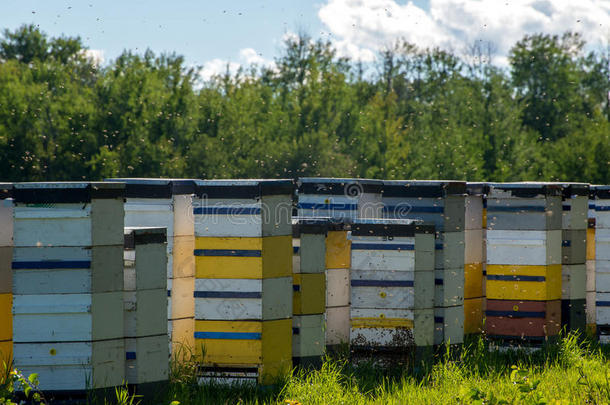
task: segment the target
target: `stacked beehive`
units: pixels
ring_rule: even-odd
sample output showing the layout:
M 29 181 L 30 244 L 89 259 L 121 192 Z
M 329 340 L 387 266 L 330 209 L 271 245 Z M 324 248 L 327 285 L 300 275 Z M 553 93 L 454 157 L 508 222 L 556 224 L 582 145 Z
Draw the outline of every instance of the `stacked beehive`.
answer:
M 568 331 L 573 330 L 584 334 L 586 325 L 586 250 L 588 206 L 589 198 L 589 185 L 584 183 L 567 183 L 562 185 L 563 190 L 562 205 L 562 316 L 562 323 Z
M 325 270 L 326 280 L 326 308 L 325 315 L 326 327 L 325 338 L 327 349 L 336 350 L 349 343 L 350 331 L 350 282 L 349 271 L 351 263 L 351 240 L 348 239 L 349 225 L 342 223 L 335 223 L 331 222 L 328 226 L 326 241 Z
M 167 231 L 167 309 L 168 331 L 170 338 L 172 355 L 177 358 L 187 357 L 194 347 L 194 299 L 193 294 L 195 282 L 194 233 L 192 202 L 195 185 L 193 180 L 124 178 L 126 179 L 110 179 L 106 181 L 126 182 L 125 227 L 165 227 Z
M 602 343 L 608 343 L 610 340 L 610 186 L 592 186 L 594 196 L 596 225 L 595 232 L 595 245 L 596 303 L 596 317 L 597 333 Z
M 457 181 L 384 181 L 382 199 L 384 206 L 384 216 L 388 218 L 421 220 L 425 223 L 434 224 L 436 232 L 435 277 L 435 344 L 446 342 L 459 344 L 463 343 L 464 329 L 464 244 L 466 183 Z
M 351 233 L 352 243 L 352 254 L 350 275 L 351 285 L 351 325 L 350 342 L 353 349 L 372 349 L 396 352 L 415 346 L 420 347 L 432 346 L 434 338 L 434 256 L 435 245 L 434 226 L 407 220 L 363 220 L 355 220 Z
M 560 185 L 537 183 L 491 183 L 487 203 L 487 267 L 486 286 L 487 302 L 485 327 L 488 336 L 504 341 L 537 342 L 557 335 L 561 326 L 561 290 L 562 190 Z
M 317 367 L 321 365 L 325 350 L 325 322 L 324 317 L 326 306 L 326 281 L 325 272 L 326 238 L 328 219 L 316 218 L 293 218 L 293 344 L 292 348 L 293 364 L 297 365 Z
M 484 285 L 485 239 L 484 220 L 485 214 L 484 210 L 488 186 L 484 183 L 467 183 L 467 195 L 465 203 L 465 249 L 464 282 L 464 334 L 477 334 L 483 331 L 483 314 L 485 302 Z
M 380 218 L 382 213 L 381 192 L 383 182 L 378 180 L 334 178 L 298 178 L 298 217 L 327 217 L 337 220 L 343 220 L 349 222 L 357 218 Z
M 127 383 L 144 387 L 154 385 L 168 380 L 169 358 L 169 340 L 167 332 L 166 302 L 167 292 L 167 260 L 166 245 L 167 237 L 165 228 L 125 228 L 124 275 L 124 327 L 125 333 L 126 367 L 125 375 Z
M 12 189 L 12 184 L 0 183 L 0 373 L 4 373 L 6 368 L 10 367 L 12 359 L 12 272 L 11 268 L 13 236 L 13 210 Z
M 221 180 L 217 181 L 197 181 L 197 199 L 194 207 L 196 240 L 195 331 L 196 347 L 202 355 L 203 370 L 210 378 L 231 379 L 257 378 L 260 383 L 267 383 L 291 367 L 292 349 L 292 226 L 291 222 L 293 183 L 287 180 Z
M 596 307 L 595 303 L 596 299 L 595 266 L 595 234 L 596 222 L 595 215 L 594 186 L 590 187 L 587 231 L 586 275 L 586 328 L 589 335 L 596 335 Z
M 41 389 L 45 391 L 80 391 L 121 385 L 125 375 L 125 356 L 123 314 L 123 205 L 124 183 L 17 183 L 14 187 L 15 206 L 14 211 L 13 300 L 14 365 L 25 374 L 35 373 L 39 375 Z

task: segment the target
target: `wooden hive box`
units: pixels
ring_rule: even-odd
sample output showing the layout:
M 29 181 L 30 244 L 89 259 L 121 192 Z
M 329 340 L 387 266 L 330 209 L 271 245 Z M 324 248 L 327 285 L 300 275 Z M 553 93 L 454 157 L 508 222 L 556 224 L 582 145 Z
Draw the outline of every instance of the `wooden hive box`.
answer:
M 13 333 L 15 366 L 25 374 L 38 373 L 43 391 L 79 391 L 117 386 L 123 383 L 125 370 L 125 353 L 123 335 L 123 206 L 124 184 L 66 182 L 62 183 L 17 183 L 14 187 L 14 251 L 12 264 L 13 280 Z
M 334 220 L 328 225 L 328 229 L 325 246 L 326 250 L 325 258 L 326 292 L 326 308 L 325 317 L 326 325 L 325 338 L 327 349 L 332 350 L 338 349 L 343 345 L 349 344 L 350 326 L 350 279 L 349 274 L 351 262 L 351 240 L 347 237 L 350 228 L 348 224 Z
M 384 181 L 382 196 L 384 217 L 389 218 L 418 220 L 435 225 L 436 230 L 435 267 L 435 344 L 449 342 L 459 344 L 463 342 L 464 310 L 465 239 L 466 219 L 466 200 L 467 192 L 466 183 L 461 181 L 401 181 Z
M 467 195 L 465 205 L 465 225 L 464 246 L 465 250 L 464 263 L 464 334 L 479 334 L 483 329 L 484 284 L 485 254 L 485 246 L 484 241 L 486 236 L 484 228 L 485 202 L 488 191 L 487 183 L 472 183 L 468 182 L 467 187 Z
M 562 323 L 568 331 L 577 331 L 584 334 L 586 328 L 586 267 L 588 208 L 590 190 L 588 184 L 582 183 L 563 183 L 562 188 L 562 311 Z
M 13 236 L 13 215 L 12 184 L 8 183 L 0 183 L 0 372 L 4 371 L 5 367 L 10 367 L 12 360 L 12 283 L 12 269 L 11 271 Z
M 508 306 L 515 302 L 521 302 L 520 307 L 527 305 L 534 307 L 547 305 L 551 302 L 557 302 L 560 308 L 558 316 L 553 315 L 553 322 L 561 322 L 562 254 L 562 197 L 563 189 L 560 184 L 542 183 L 491 183 L 487 200 L 486 294 L 487 334 L 492 337 L 505 340 L 517 337 L 527 340 L 535 340 L 539 338 L 539 331 L 524 326 L 537 323 L 520 313 L 489 320 L 498 308 Z M 557 335 L 558 328 L 543 327 L 547 337 Z
M 299 217 L 327 217 L 337 220 L 351 221 L 357 218 L 372 218 L 381 217 L 382 210 L 381 195 L 382 182 L 378 180 L 347 178 L 298 178 L 298 201 L 297 208 Z
M 434 227 L 409 220 L 382 220 L 358 220 L 354 222 L 351 233 L 352 243 L 352 261 L 350 273 L 351 294 L 351 325 L 350 342 L 353 349 L 386 349 L 402 351 L 414 346 L 429 346 L 433 345 L 434 271 Z
M 596 292 L 595 296 L 596 330 L 601 342 L 606 343 L 610 340 L 610 304 L 607 293 L 610 292 L 610 186 L 604 185 L 591 186 L 591 196 L 594 204 L 595 226 L 595 288 Z
M 293 364 L 307 367 L 310 366 L 317 367 L 321 366 L 326 347 L 325 342 L 326 282 L 325 272 L 326 240 L 329 218 L 301 217 L 293 217 L 293 356 Z
M 124 324 L 126 359 L 126 380 L 128 384 L 141 386 L 157 384 L 168 380 L 169 368 L 169 340 L 167 330 L 167 317 L 165 312 L 167 292 L 167 254 L 166 245 L 167 237 L 165 228 L 140 227 L 136 228 L 125 228 L 124 277 Z
M 596 333 L 596 309 L 595 304 L 596 294 L 595 277 L 596 279 L 595 268 L 595 218 L 593 217 L 588 218 L 587 239 L 586 274 L 586 314 L 587 332 L 592 335 Z M 591 215 L 591 210 L 589 210 L 589 215 Z M 595 213 L 593 209 L 593 215 Z
M 194 210 L 196 239 L 194 252 L 196 259 L 195 302 L 195 330 L 196 352 L 200 354 L 205 377 L 218 379 L 239 378 L 255 375 L 259 382 L 265 384 L 275 380 L 281 373 L 290 369 L 292 356 L 292 284 L 292 227 L 291 220 L 293 183 L 288 180 L 202 180 L 197 182 Z
M 168 333 L 170 337 L 170 349 L 173 355 L 185 355 L 194 348 L 193 330 L 194 326 L 194 299 L 193 295 L 195 280 L 193 196 L 195 189 L 195 181 L 187 179 L 118 178 L 105 180 L 111 182 L 122 182 L 126 183 L 125 200 L 125 227 L 163 227 L 167 229 L 167 305 Z

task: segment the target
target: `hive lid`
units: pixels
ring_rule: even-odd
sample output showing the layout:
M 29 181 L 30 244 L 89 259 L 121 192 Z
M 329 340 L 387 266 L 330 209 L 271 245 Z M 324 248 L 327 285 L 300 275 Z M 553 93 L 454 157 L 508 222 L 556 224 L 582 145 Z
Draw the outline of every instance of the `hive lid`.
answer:
M 434 225 L 425 223 L 420 220 L 398 219 L 357 219 L 352 223 L 351 228 L 352 235 L 359 236 L 399 236 L 408 237 L 413 236 L 417 233 L 434 233 Z
M 603 199 L 610 199 L 610 185 L 591 185 L 590 188 L 590 197 L 592 198 Z
M 293 195 L 294 191 L 294 181 L 287 179 L 223 179 L 221 180 L 195 180 L 195 192 L 198 197 L 203 198 L 218 198 L 241 199 L 248 199 L 272 195 Z
M 489 192 L 489 183 L 483 182 L 467 182 L 466 184 L 466 188 L 467 192 L 469 195 L 479 196 L 486 196 Z
M 384 181 L 371 179 L 347 178 L 322 178 L 304 177 L 297 180 L 298 190 L 298 194 L 331 195 L 342 195 L 354 198 L 363 193 L 381 193 Z
M 13 196 L 16 203 L 84 203 L 91 202 L 92 199 L 112 199 L 124 197 L 125 189 L 125 184 L 118 182 L 114 183 L 108 182 L 26 182 L 22 183 L 14 183 Z
M 195 190 L 195 180 L 189 179 L 173 179 L 151 178 L 110 178 L 104 180 L 107 182 L 124 182 L 126 185 L 125 197 L 130 198 L 170 198 L 174 195 L 186 195 L 193 194 Z
M 557 183 L 541 182 L 514 182 L 510 183 L 489 183 L 489 196 L 493 198 L 502 197 L 537 198 L 535 197 L 541 198 L 553 196 L 562 196 L 563 193 L 561 184 Z
M 439 198 L 451 195 L 462 195 L 466 194 L 466 182 L 462 181 L 446 180 L 388 180 L 383 182 L 383 197 L 395 197 L 418 198 Z

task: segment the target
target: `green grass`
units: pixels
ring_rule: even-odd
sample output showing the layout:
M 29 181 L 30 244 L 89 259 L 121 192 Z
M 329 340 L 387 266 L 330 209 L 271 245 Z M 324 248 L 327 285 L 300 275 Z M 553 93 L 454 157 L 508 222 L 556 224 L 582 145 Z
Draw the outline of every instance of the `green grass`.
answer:
M 557 343 L 531 353 L 522 350 L 503 353 L 488 349 L 487 344 L 482 338 L 472 339 L 460 348 L 447 348 L 437 351 L 427 366 L 379 366 L 366 361 L 354 366 L 345 355 L 328 358 L 321 369 L 316 371 L 294 370 L 291 375 L 271 387 L 254 387 L 226 386 L 211 384 L 197 385 L 191 366 L 174 367 L 173 378 L 166 404 L 176 399 L 181 405 L 202 404 L 273 404 L 300 403 L 304 405 L 315 404 L 443 404 L 447 403 L 464 404 L 610 404 L 610 351 L 587 340 L 579 340 L 575 335 L 568 335 Z

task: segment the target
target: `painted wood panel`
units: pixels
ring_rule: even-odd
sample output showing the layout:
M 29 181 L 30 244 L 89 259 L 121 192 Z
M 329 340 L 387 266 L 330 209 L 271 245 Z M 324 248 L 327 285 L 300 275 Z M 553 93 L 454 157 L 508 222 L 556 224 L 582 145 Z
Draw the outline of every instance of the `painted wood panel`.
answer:
M 464 260 L 465 263 L 483 263 L 483 229 L 473 229 L 464 231 L 464 245 L 465 249 Z
M 351 264 L 351 240 L 347 239 L 348 231 L 328 231 L 326 239 L 326 253 L 325 260 L 327 269 L 349 269 Z
M 561 230 L 551 231 L 532 231 L 510 230 L 487 230 L 487 265 L 501 265 L 505 264 L 522 265 L 549 265 L 561 263 Z
M 325 343 L 325 323 L 323 314 L 315 315 L 297 315 L 293 317 L 292 325 L 293 331 L 292 357 L 306 357 L 317 356 L 321 359 L 324 354 L 326 348 Z
M 586 262 L 586 230 L 562 230 L 562 264 L 581 264 Z
M 561 303 L 559 300 L 545 301 L 499 300 L 487 299 L 486 322 L 486 331 L 488 335 L 496 337 L 509 338 L 542 338 L 546 336 L 554 336 L 558 334 L 561 327 Z
M 483 263 L 471 263 L 464 265 L 464 298 L 466 299 L 482 297 L 484 296 L 483 291 L 484 278 L 483 275 Z
M 122 384 L 125 378 L 125 348 L 123 339 L 94 342 L 46 343 L 15 343 L 14 348 L 14 354 L 15 366 L 26 375 L 37 372 L 40 382 L 40 389 L 44 391 L 55 391 L 82 390 L 117 386 Z
M 136 338 L 125 339 L 125 352 L 126 350 L 125 372 L 126 382 L 129 384 L 138 384 L 167 381 L 169 377 L 169 363 L 168 336 L 166 334 L 159 336 L 151 336 Z
M 468 195 L 465 200 L 465 230 L 478 230 L 483 228 L 483 196 L 479 195 Z
M 13 214 L 14 204 L 12 199 L 0 199 L 0 247 L 13 246 Z
M 325 268 L 326 242 L 326 238 L 324 234 L 312 234 L 302 233 L 298 239 L 293 239 L 293 248 L 298 248 L 295 255 L 298 259 L 298 268 L 293 268 L 293 273 L 324 273 Z M 298 242 L 297 246 L 294 242 Z
M 13 341 L 0 341 L 0 370 L 4 370 L 12 363 L 13 355 Z
M 443 270 L 434 270 L 435 296 L 435 307 L 445 307 L 458 305 L 462 305 L 464 297 L 464 267 L 458 268 L 450 268 Z
M 482 332 L 483 328 L 483 298 L 472 298 L 464 300 L 464 334 L 478 334 Z
M 586 297 L 586 280 L 587 282 L 586 268 L 585 264 L 576 264 L 572 265 L 562 265 L 562 291 L 561 300 L 584 300 Z
M 206 237 L 196 238 L 195 246 L 196 278 L 216 278 L 257 279 L 275 277 L 292 276 L 292 236 L 276 236 L 261 238 L 242 238 Z
M 293 274 L 293 315 L 302 315 L 323 314 L 326 306 L 326 278 L 324 273 L 319 274 L 313 273 L 303 273 L 299 274 Z
M 444 198 L 427 198 L 383 197 L 384 211 L 384 216 L 388 218 L 399 219 L 408 219 L 421 220 L 427 223 L 433 223 L 437 231 L 442 232 L 457 232 L 465 230 L 465 196 L 451 196 Z
M 292 277 L 284 277 L 280 278 L 269 278 L 261 280 L 239 279 L 197 279 L 195 285 L 195 318 L 203 320 L 269 320 L 290 318 L 292 314 Z
M 193 203 L 195 236 L 200 237 L 259 237 L 291 235 L 292 202 L 290 195 L 270 195 L 258 200 L 252 199 L 195 199 Z
M 341 195 L 326 195 L 304 194 L 299 193 L 298 198 L 298 217 L 327 217 L 336 220 L 344 220 L 351 221 L 358 217 L 358 198 Z
M 12 270 L 11 266 L 12 262 L 13 248 L 9 246 L 0 247 L 0 293 L 7 293 L 12 292 Z
M 486 286 L 487 298 L 497 300 L 526 300 L 543 301 L 556 300 L 561 298 L 561 287 L 562 265 L 540 266 L 500 265 L 487 265 L 487 271 Z
M 13 332 L 12 327 L 12 294 L 8 293 L 3 293 L 5 294 L 0 294 L 0 341 L 8 341 L 12 339 Z
M 583 230 L 587 229 L 588 211 L 588 205 L 589 201 L 587 196 L 573 196 L 563 201 L 562 222 L 562 229 L 575 230 Z
M 350 282 L 349 269 L 328 269 L 326 272 L 326 306 L 329 307 L 348 306 L 350 301 Z
M 442 307 L 434 307 L 434 345 L 446 342 L 453 344 L 458 344 L 463 343 L 464 335 L 464 308 L 462 304 L 458 306 Z
M 350 332 L 350 306 L 341 306 L 339 307 L 328 307 L 326 311 L 326 346 L 334 346 L 343 344 L 349 342 Z
M 562 228 L 562 206 L 561 197 L 557 196 L 549 196 L 545 198 L 523 198 L 519 197 L 501 198 L 496 198 L 490 195 L 487 200 L 487 230 L 558 230 Z
M 396 237 L 392 240 L 382 237 L 372 237 L 352 236 L 352 247 L 351 268 L 354 270 L 379 270 L 412 271 L 415 269 L 415 238 L 401 237 Z

